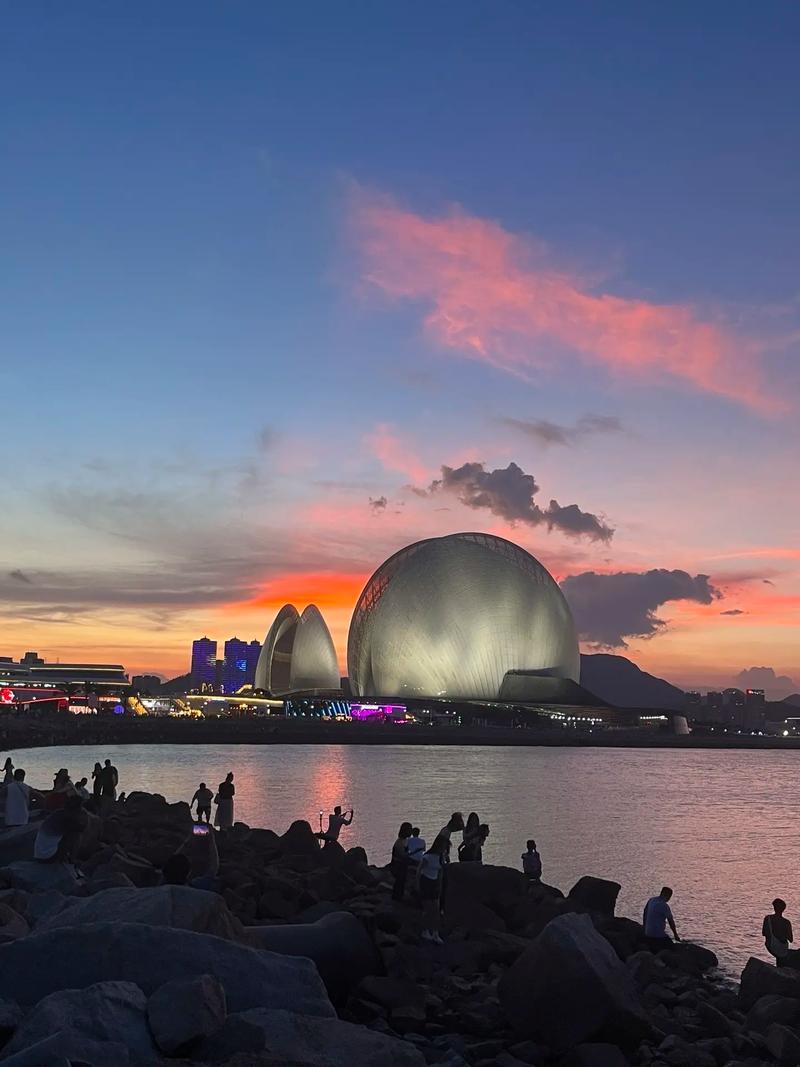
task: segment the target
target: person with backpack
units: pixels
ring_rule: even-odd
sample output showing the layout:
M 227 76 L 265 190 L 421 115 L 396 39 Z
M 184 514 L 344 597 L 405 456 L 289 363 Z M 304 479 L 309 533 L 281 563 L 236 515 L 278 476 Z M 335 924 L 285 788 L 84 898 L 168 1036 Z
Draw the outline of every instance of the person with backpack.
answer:
M 765 916 L 762 925 L 762 933 L 767 951 L 775 958 L 777 967 L 790 966 L 789 960 L 791 951 L 790 946 L 793 941 L 793 934 L 791 922 L 783 916 L 787 905 L 780 897 L 772 901 L 773 914 Z

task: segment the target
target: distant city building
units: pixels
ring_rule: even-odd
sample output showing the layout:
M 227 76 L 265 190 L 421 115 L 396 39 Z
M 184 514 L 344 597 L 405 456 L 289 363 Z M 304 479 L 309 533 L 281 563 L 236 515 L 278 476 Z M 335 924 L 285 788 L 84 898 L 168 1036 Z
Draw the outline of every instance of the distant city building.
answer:
M 256 667 L 261 649 L 260 643 L 256 640 L 247 643 L 235 637 L 225 641 L 222 686 L 223 693 L 234 693 L 246 685 L 253 685 Z
M 141 693 L 152 695 L 156 694 L 160 691 L 162 680 L 160 676 L 154 675 L 145 674 L 141 675 L 136 675 L 132 677 L 131 684 L 133 689 Z
M 190 673 L 192 677 L 193 685 L 199 688 L 205 686 L 213 688 L 215 684 L 217 642 L 203 636 L 203 638 L 193 641 L 192 648 Z
M 43 666 L 45 662 L 43 658 L 39 657 L 38 653 L 34 651 L 27 651 L 20 661 L 21 664 L 28 667 Z
M 762 689 L 747 689 L 745 695 L 745 702 L 748 707 L 765 707 L 765 691 Z
M 702 694 L 698 691 L 687 691 L 685 695 L 685 703 L 687 708 L 696 709 L 700 707 L 703 703 Z
M 721 708 L 723 705 L 723 694 L 719 691 L 708 691 L 706 695 L 706 703 L 709 708 Z

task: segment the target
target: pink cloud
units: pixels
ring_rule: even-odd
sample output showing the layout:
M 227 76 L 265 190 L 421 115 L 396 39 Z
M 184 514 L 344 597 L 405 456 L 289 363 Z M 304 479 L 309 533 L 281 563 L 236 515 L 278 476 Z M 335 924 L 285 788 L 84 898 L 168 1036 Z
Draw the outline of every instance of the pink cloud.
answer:
M 725 397 L 759 410 L 774 412 L 786 406 L 765 388 L 756 359 L 760 346 L 737 337 L 723 326 L 700 318 L 690 305 L 666 305 L 599 292 L 576 274 L 553 267 L 542 244 L 510 233 L 497 223 L 469 215 L 456 207 L 444 216 L 427 218 L 403 208 L 390 198 L 355 188 L 351 216 L 363 262 L 364 280 L 393 298 L 418 300 L 431 307 L 424 321 L 427 332 L 438 343 L 522 376 L 567 360 L 569 351 L 586 364 L 598 365 L 620 377 L 651 382 L 676 379 L 702 391 Z
M 365 442 L 386 469 L 400 473 L 412 481 L 423 481 L 430 475 L 430 470 L 421 460 L 411 445 L 407 442 L 388 424 L 378 424 L 371 433 L 366 436 Z

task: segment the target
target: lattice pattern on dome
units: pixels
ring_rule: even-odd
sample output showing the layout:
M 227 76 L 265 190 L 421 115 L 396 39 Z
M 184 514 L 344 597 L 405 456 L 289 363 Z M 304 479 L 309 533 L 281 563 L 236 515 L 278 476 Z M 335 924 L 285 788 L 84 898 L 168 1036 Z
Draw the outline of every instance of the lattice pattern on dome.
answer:
M 542 565 L 530 554 L 513 543 L 503 538 L 489 534 L 469 532 L 452 535 L 457 539 L 476 543 L 493 551 L 507 559 L 523 572 L 531 577 L 539 584 L 544 585 L 553 580 Z

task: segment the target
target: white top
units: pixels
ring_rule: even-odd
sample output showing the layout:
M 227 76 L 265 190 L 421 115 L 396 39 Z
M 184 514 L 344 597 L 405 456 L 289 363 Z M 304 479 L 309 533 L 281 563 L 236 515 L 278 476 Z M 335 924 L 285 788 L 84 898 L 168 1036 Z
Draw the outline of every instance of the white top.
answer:
M 34 859 L 42 861 L 52 859 L 56 854 L 63 837 L 63 833 L 50 831 L 44 825 L 38 830 L 34 844 Z
M 420 875 L 428 879 L 433 880 L 437 879 L 442 868 L 442 861 L 441 856 L 437 853 L 426 853 L 422 857 L 420 867 Z
M 426 851 L 426 843 L 424 839 L 418 836 L 412 836 L 407 843 L 407 849 L 408 855 L 412 862 L 419 862 Z
M 5 826 L 12 826 L 28 825 L 29 817 L 29 803 L 31 788 L 23 782 L 13 781 L 7 785 L 5 807 Z

